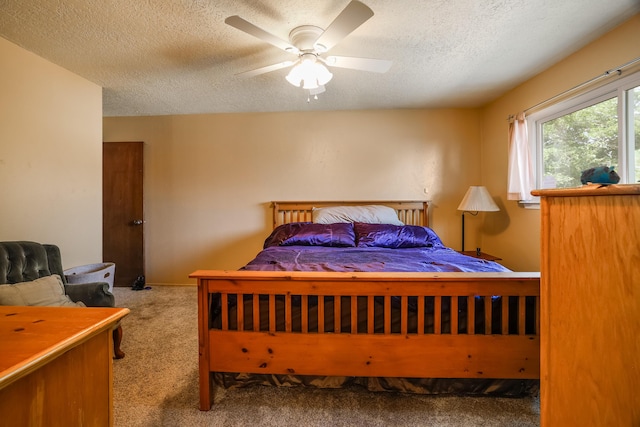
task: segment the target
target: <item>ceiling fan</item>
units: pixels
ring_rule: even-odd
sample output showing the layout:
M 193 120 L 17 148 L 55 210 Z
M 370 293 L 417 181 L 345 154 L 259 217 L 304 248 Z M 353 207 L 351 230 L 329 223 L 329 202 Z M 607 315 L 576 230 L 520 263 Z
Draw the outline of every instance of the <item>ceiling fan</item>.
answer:
M 290 60 L 237 74 L 246 77 L 251 77 L 285 68 L 293 67 L 286 78 L 293 85 L 307 90 L 317 98 L 317 94 L 324 92 L 324 85 L 330 81 L 333 75 L 325 66 L 343 68 L 380 73 L 386 73 L 393 63 L 387 60 L 355 57 L 337 56 L 325 56 L 323 55 L 374 15 L 371 9 L 357 0 L 352 0 L 325 30 L 319 27 L 310 25 L 302 25 L 291 30 L 288 42 L 260 28 L 236 15 L 226 18 L 225 23 L 262 40 L 289 53 L 297 55 L 297 60 Z

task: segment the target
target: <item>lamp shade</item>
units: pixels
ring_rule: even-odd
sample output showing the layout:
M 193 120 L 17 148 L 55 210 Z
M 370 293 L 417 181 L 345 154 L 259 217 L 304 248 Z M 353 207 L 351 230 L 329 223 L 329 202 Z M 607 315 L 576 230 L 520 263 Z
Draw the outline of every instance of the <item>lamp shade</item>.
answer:
M 458 210 L 474 212 L 485 211 L 499 211 L 499 208 L 491 197 L 485 186 L 470 186 L 463 199 L 457 208 Z

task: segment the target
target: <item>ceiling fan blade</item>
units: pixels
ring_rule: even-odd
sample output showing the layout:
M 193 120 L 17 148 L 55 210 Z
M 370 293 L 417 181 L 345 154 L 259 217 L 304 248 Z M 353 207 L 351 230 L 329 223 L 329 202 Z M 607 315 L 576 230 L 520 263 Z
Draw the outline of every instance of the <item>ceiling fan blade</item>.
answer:
M 283 50 L 296 54 L 298 53 L 298 49 L 288 42 L 260 28 L 238 16 L 234 15 L 225 19 L 225 23 L 255 37 Z
M 240 76 L 248 78 L 274 71 L 291 66 L 298 61 L 287 61 L 267 66 L 252 70 L 236 74 Z
M 324 53 L 329 50 L 370 18 L 374 15 L 373 11 L 368 7 L 359 1 L 353 0 L 347 6 L 335 19 L 315 42 L 315 48 Z
M 380 73 L 386 73 L 390 68 L 392 64 L 392 61 L 386 60 L 365 58 L 338 56 L 328 56 L 324 61 L 328 66 L 373 72 Z

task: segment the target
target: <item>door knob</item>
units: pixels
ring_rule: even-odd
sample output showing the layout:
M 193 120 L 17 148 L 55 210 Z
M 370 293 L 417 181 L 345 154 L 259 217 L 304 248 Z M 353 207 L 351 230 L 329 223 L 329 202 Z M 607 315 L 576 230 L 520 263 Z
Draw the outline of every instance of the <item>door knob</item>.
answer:
M 141 225 L 143 224 L 143 220 L 135 220 L 131 223 L 133 223 L 133 225 Z

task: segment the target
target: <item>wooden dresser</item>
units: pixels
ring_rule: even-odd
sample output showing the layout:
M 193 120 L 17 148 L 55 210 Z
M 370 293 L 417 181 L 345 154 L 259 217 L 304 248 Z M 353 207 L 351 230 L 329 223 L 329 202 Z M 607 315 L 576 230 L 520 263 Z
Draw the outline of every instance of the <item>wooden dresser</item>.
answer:
M 113 425 L 112 406 L 112 362 L 112 331 L 117 322 L 130 311 L 125 308 L 28 307 L 0 306 L 0 425 L 15 426 L 109 426 Z
M 603 186 L 593 185 L 573 189 L 539 190 L 532 193 L 541 197 L 542 238 L 541 245 L 541 426 L 640 426 L 640 184 Z

